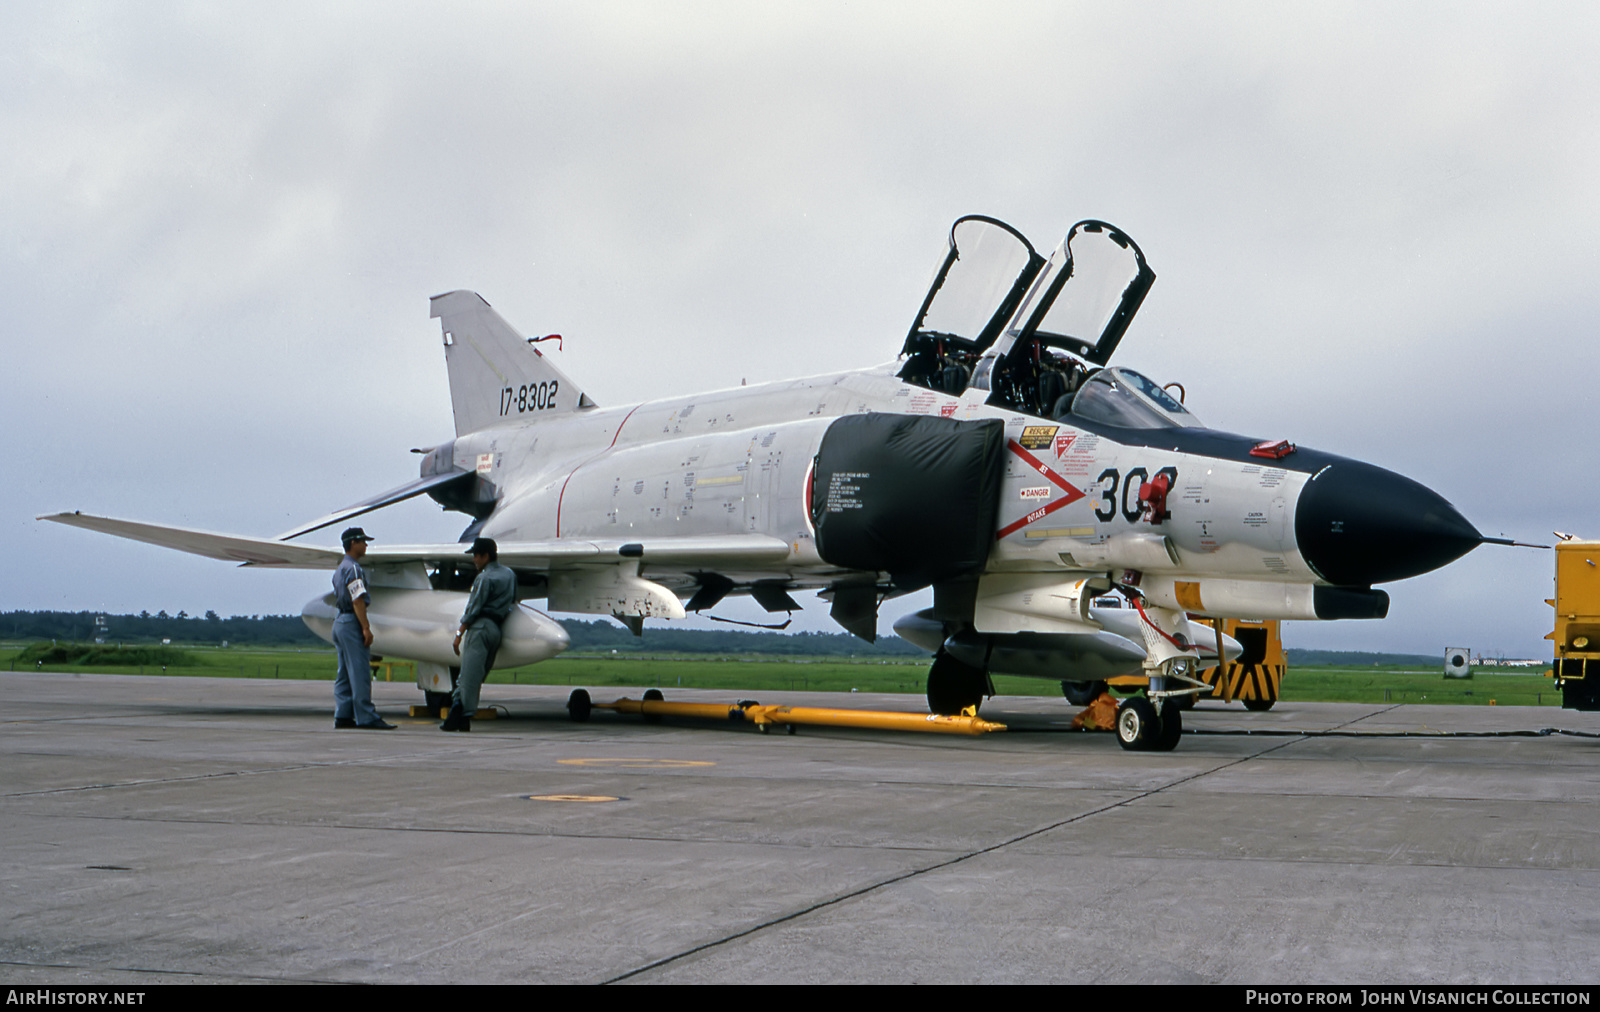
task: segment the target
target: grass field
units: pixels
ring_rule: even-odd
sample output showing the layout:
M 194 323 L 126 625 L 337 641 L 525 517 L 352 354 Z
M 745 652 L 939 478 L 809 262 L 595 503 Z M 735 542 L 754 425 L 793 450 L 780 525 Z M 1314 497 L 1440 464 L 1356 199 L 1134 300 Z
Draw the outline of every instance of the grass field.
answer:
M 621 657 L 569 654 L 538 665 L 492 673 L 490 682 L 594 687 L 647 686 L 719 689 L 736 694 L 783 691 L 894 692 L 921 695 L 925 690 L 926 662 L 854 661 L 843 658 L 789 659 L 741 657 Z M 1472 680 L 1444 680 L 1442 672 L 1400 668 L 1292 666 L 1282 684 L 1282 698 L 1288 701 L 1387 702 L 1482 705 L 1560 705 L 1560 694 L 1542 673 L 1476 673 Z M 333 680 L 336 664 L 331 648 L 240 649 L 208 647 L 183 647 L 196 662 L 193 666 L 163 668 L 153 665 L 74 666 L 17 664 L 16 657 L 27 644 L 0 644 L 0 670 L 91 671 L 124 674 Z M 998 676 L 993 680 L 1000 695 L 1057 696 L 1060 692 L 1054 681 Z M 394 682 L 413 682 L 414 670 L 400 662 L 389 673 Z

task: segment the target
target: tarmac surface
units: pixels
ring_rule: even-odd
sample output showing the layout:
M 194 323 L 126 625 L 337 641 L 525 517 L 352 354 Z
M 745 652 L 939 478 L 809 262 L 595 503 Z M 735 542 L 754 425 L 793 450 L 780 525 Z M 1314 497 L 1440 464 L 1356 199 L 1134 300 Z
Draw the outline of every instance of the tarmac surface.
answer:
M 488 685 L 484 701 L 509 713 L 459 736 L 402 715 L 420 697 L 412 685 L 378 684 L 376 699 L 396 732 L 334 731 L 328 682 L 0 673 L 6 706 L 0 743 L 0 983 L 15 984 L 238 982 L 917 982 L 1558 984 L 1600 979 L 1600 740 L 1589 737 L 1405 737 L 1406 732 L 1600 731 L 1600 716 L 1543 708 L 1281 703 L 1267 714 L 1207 703 L 1185 715 L 1186 734 L 1174 753 L 1125 753 L 1110 734 L 1066 733 L 1073 709 L 1060 700 L 998 697 L 982 713 L 1014 729 L 978 738 L 815 728 L 763 736 L 747 723 L 657 722 L 599 712 L 585 725 L 566 720 L 567 688 Z M 787 692 L 761 702 L 914 710 L 917 697 Z M 729 693 L 667 689 L 668 700 L 732 702 Z M 609 801 L 529 800 L 552 795 L 616 798 Z M 600 688 L 596 702 L 641 691 Z

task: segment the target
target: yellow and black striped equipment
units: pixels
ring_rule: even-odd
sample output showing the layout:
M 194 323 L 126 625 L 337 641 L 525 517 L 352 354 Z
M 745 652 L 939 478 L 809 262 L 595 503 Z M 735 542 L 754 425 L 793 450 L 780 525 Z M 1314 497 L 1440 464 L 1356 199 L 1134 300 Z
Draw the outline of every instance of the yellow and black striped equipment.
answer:
M 1225 619 L 1222 631 L 1237 640 L 1243 648 L 1243 652 L 1236 661 L 1222 666 L 1220 678 L 1218 666 L 1200 670 L 1198 677 L 1213 687 L 1212 699 L 1239 700 L 1250 710 L 1269 710 L 1279 698 L 1281 681 L 1286 671 L 1286 658 L 1280 634 L 1280 622 L 1276 620 L 1255 620 Z

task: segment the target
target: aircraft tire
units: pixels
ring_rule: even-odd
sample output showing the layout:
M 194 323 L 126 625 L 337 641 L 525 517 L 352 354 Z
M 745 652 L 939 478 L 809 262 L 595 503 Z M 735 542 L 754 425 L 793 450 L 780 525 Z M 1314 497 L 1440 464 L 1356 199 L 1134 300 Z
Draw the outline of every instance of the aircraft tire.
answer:
M 1173 701 L 1168 701 L 1161 706 L 1158 731 L 1148 746 L 1149 750 L 1162 752 L 1171 751 L 1176 747 L 1182 735 L 1182 722 L 1181 707 Z
M 1064 697 L 1069 704 L 1076 706 L 1087 706 L 1109 689 L 1106 681 L 1069 681 L 1063 680 L 1061 684 Z
M 424 690 L 425 706 L 435 714 L 441 710 L 448 710 L 452 705 L 453 698 L 451 693 L 430 691 Z
M 1160 720 L 1153 704 L 1144 696 L 1126 698 L 1119 704 L 1115 727 L 1118 741 L 1123 749 L 1131 751 L 1146 751 L 1152 749 L 1152 742 L 1160 735 Z
M 1261 712 L 1270 710 L 1274 705 L 1277 700 L 1269 699 L 1261 699 L 1258 698 L 1242 700 L 1244 707 L 1248 710 L 1256 712 Z
M 588 721 L 591 713 L 592 705 L 590 695 L 585 689 L 580 688 L 574 690 L 569 696 L 567 707 L 570 719 L 575 722 L 582 723 Z
M 987 685 L 984 670 L 970 666 L 941 650 L 936 656 L 929 671 L 927 687 L 927 700 L 931 714 L 948 716 L 960 715 L 965 708 L 980 706 Z
M 641 698 L 645 701 L 664 701 L 664 696 L 660 690 L 656 688 L 651 688 L 644 691 Z M 645 722 L 657 723 L 661 721 L 661 717 L 658 715 L 647 714 L 642 716 Z

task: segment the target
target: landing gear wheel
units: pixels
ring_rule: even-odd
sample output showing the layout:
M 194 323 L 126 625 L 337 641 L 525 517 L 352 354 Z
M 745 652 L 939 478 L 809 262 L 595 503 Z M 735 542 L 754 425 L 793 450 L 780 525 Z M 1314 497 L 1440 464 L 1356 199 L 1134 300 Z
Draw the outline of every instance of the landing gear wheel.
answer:
M 574 690 L 569 696 L 567 708 L 571 721 L 582 723 L 588 721 L 591 713 L 592 705 L 589 693 L 584 689 L 579 688 Z
M 929 672 L 927 687 L 927 700 L 931 713 L 946 716 L 960 715 L 964 709 L 980 705 L 987 687 L 988 681 L 983 670 L 970 666 L 941 650 L 936 656 Z
M 1198 697 L 1194 694 L 1187 694 L 1173 698 L 1172 703 L 1182 710 L 1189 710 L 1194 707 Z
M 1176 747 L 1182 734 L 1182 726 L 1181 707 L 1174 701 L 1169 700 L 1160 708 L 1159 726 L 1157 732 L 1148 745 L 1149 750 L 1162 752 L 1171 751 Z
M 450 692 L 425 691 L 425 706 L 435 715 L 442 710 L 447 710 L 452 706 L 453 698 Z
M 1263 699 L 1255 698 L 1242 700 L 1244 707 L 1248 710 L 1258 712 L 1270 710 L 1274 705 L 1277 700 L 1271 699 Z
M 1088 706 L 1108 690 L 1107 682 L 1103 681 L 1062 681 L 1061 685 L 1064 697 L 1068 703 L 1074 706 Z
M 1125 750 L 1136 751 L 1150 750 L 1153 742 L 1160 733 L 1160 722 L 1155 707 L 1147 698 L 1141 696 L 1126 698 L 1119 704 L 1115 727 L 1119 743 Z
M 644 691 L 642 695 L 643 701 L 663 701 L 664 697 L 661 691 L 655 687 Z M 660 722 L 662 718 L 658 715 L 650 714 L 643 714 L 643 721 L 654 723 Z

